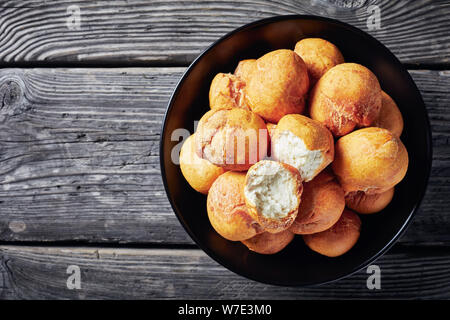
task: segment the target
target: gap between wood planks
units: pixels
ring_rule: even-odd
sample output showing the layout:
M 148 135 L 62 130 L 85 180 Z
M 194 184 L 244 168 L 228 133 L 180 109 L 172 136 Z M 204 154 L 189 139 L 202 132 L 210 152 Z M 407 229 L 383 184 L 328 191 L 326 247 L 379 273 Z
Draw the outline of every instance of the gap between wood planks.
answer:
M 62 241 L 0 241 L 0 248 L 3 246 L 29 247 L 33 247 L 66 248 L 106 248 L 129 249 L 176 249 L 197 250 L 201 250 L 197 245 L 193 244 L 176 244 L 152 243 L 132 242 L 128 243 L 112 242 L 88 242 L 84 240 L 64 240 Z
M 9 62 L 5 63 L 0 61 L 0 69 L 11 68 L 62 68 L 60 69 L 69 68 L 109 68 L 113 69 L 118 68 L 153 68 L 158 67 L 162 68 L 167 67 L 167 68 L 174 67 L 181 67 L 188 68 L 192 62 L 188 64 L 177 61 L 173 61 L 169 62 L 165 61 L 129 61 L 131 62 L 123 61 L 119 62 L 109 61 L 100 61 L 92 62 L 88 61 L 70 62 L 59 61 L 45 62 L 46 61 L 38 62 L 34 61 L 30 62 L 23 61 L 19 62 Z M 408 70 L 436 70 L 445 71 L 450 70 L 450 64 L 442 64 L 402 63 L 403 67 Z
M 51 241 L 47 242 L 37 241 L 0 241 L 0 247 L 25 247 L 59 248 L 74 248 L 78 249 L 89 248 L 135 249 L 146 249 L 151 250 L 158 249 L 162 250 L 166 249 L 191 250 L 203 250 L 195 244 L 174 244 L 152 243 L 138 243 L 134 242 L 126 243 L 117 243 L 87 242 L 83 240 L 77 241 L 73 241 Z M 446 255 L 450 254 L 450 245 L 407 244 L 395 243 L 385 254 L 396 254 L 413 252 L 417 254 L 423 254 Z

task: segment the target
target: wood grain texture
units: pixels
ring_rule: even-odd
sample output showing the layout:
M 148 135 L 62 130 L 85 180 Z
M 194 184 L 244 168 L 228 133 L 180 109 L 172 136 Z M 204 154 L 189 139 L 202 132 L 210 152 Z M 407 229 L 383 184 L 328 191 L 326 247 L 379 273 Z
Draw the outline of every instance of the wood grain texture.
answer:
M 427 299 L 450 299 L 450 252 L 442 252 L 421 251 L 413 253 L 399 251 L 387 254 L 375 262 L 381 268 L 381 290 L 369 290 L 366 285 L 369 275 L 366 269 L 336 283 L 307 288 L 290 288 L 267 285 L 248 280 L 229 271 L 219 265 L 199 250 L 129 249 L 34 247 L 20 247 L 0 246 L 0 299 L 190 299 L 306 299 L 329 298 L 350 299 L 360 298 L 369 299 L 406 299 L 410 298 Z M 81 290 L 69 290 L 66 285 L 69 276 L 66 272 L 69 265 L 79 266 L 81 273 Z
M 172 244 L 193 244 L 170 208 L 161 180 L 159 165 L 159 134 L 164 111 L 170 94 L 184 69 L 178 68 L 146 68 L 88 69 L 0 69 L 0 241 L 71 241 Z M 432 122 L 434 149 L 434 161 L 428 192 L 412 224 L 400 241 L 407 244 L 440 245 L 450 243 L 450 144 L 449 113 L 450 99 L 447 92 L 450 85 L 450 71 L 410 71 L 423 95 Z
M 0 71 L 0 88 L 2 105 L 0 111 L 0 148 L 1 152 L 0 179 L 0 238 L 4 240 L 85 240 L 100 241 L 189 242 L 172 212 L 163 189 L 159 166 L 159 136 L 162 119 L 169 96 L 181 73 L 181 69 L 155 69 L 17 69 Z
M 421 0 L 417 1 L 401 0 L 382 1 L 374 0 L 328 0 L 286 1 L 272 0 L 218 1 L 196 0 L 178 2 L 135 0 L 104 1 L 8 0 L 0 3 L 0 63 L 5 66 L 16 63 L 75 63 L 132 65 L 136 63 L 158 65 L 185 65 L 192 61 L 201 51 L 221 36 L 242 25 L 265 17 L 288 14 L 308 14 L 326 16 L 346 22 L 372 34 L 394 52 L 402 62 L 412 64 L 448 64 L 450 60 L 450 22 L 448 18 L 450 10 L 447 0 Z M 69 7 L 74 4 L 80 8 L 80 26 L 74 30 Z M 374 4 L 380 8 L 381 28 L 369 30 L 374 14 Z

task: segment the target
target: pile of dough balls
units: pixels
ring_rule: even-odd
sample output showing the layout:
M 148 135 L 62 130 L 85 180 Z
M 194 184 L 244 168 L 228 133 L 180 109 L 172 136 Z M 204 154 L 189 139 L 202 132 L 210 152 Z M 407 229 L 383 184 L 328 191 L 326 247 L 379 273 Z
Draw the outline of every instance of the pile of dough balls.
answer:
M 400 138 L 403 128 L 402 115 L 394 100 L 382 90 L 377 78 L 367 67 L 354 63 L 347 63 L 337 47 L 324 39 L 308 38 L 297 42 L 294 50 L 282 49 L 270 52 L 259 58 L 240 61 L 233 74 L 218 73 L 212 81 L 209 94 L 210 109 L 199 121 L 196 132 L 183 143 L 180 155 L 181 170 L 188 183 L 197 191 L 207 195 L 207 213 L 212 226 L 218 234 L 231 241 L 240 241 L 252 251 L 262 254 L 274 254 L 284 249 L 296 235 L 301 235 L 306 245 L 315 252 L 330 257 L 340 256 L 350 250 L 358 240 L 362 223 L 358 214 L 371 214 L 383 210 L 394 197 L 394 186 L 404 178 L 408 167 L 408 153 Z

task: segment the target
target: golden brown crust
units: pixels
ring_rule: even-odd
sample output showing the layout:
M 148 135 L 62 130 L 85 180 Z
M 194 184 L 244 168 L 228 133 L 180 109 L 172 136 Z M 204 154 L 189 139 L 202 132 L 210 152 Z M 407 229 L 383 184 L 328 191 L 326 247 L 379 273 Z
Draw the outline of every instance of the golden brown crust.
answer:
M 246 206 L 243 191 L 245 179 L 245 173 L 235 172 L 230 171 L 223 174 L 217 178 L 211 187 L 207 199 L 207 210 L 209 219 L 214 229 L 223 237 L 232 241 L 240 241 L 248 239 L 264 231 L 252 217 L 251 218 Z
M 335 159 L 332 165 L 333 171 L 337 176 L 346 194 L 355 191 L 362 191 L 368 194 L 379 193 L 386 191 L 393 187 L 403 179 L 406 173 L 408 166 L 408 154 L 406 149 L 400 139 L 387 130 L 381 128 L 372 127 L 368 128 L 360 129 L 340 138 L 336 143 L 335 148 Z
M 298 212 L 298 208 L 303 190 L 302 179 L 297 169 L 285 163 L 275 162 L 291 173 L 296 186 L 295 188 L 296 192 L 295 196 L 297 197 L 298 203 L 296 207 L 288 213 L 285 217 L 281 218 L 268 218 L 263 215 L 262 212 L 259 212 L 256 206 L 250 202 L 246 196 L 245 201 L 249 212 L 252 217 L 258 222 L 265 231 L 272 233 L 277 233 L 288 229 L 292 224 L 296 218 Z M 247 185 L 248 179 L 249 174 L 250 174 L 266 161 L 271 161 L 269 160 L 264 160 L 257 163 L 250 168 L 247 173 L 245 181 L 245 185 Z
M 382 106 L 379 115 L 375 121 L 374 120 L 373 126 L 387 129 L 388 130 L 398 137 L 400 137 L 403 130 L 404 124 L 402 115 L 397 105 L 393 99 L 386 93 L 382 90 Z
M 199 121 L 195 138 L 196 151 L 198 156 L 205 159 L 218 166 L 222 167 L 227 170 L 245 171 L 252 165 L 266 156 L 269 138 L 265 122 L 256 114 L 248 110 L 236 108 L 223 108 L 208 111 Z
M 386 191 L 381 193 L 371 194 L 366 194 L 360 191 L 358 192 L 352 192 L 345 196 L 345 200 L 347 207 L 359 213 L 364 214 L 370 214 L 379 212 L 382 210 L 392 201 L 394 193 L 394 187 Z
M 342 136 L 349 133 L 356 127 L 366 127 L 371 125 L 378 116 L 381 105 L 381 89 L 378 81 L 375 75 L 368 69 L 358 64 L 352 63 L 344 63 L 336 66 L 327 71 L 319 80 L 311 92 L 309 99 L 309 110 L 311 118 L 321 122 L 330 129 L 334 136 Z
M 251 77 L 251 76 L 256 64 L 256 59 L 247 59 L 239 62 L 233 74 L 240 78 L 247 83 L 248 83 Z
M 300 40 L 296 43 L 294 51 L 303 59 L 307 66 L 311 87 L 317 82 L 319 78 L 325 74 L 330 69 L 335 66 L 344 62 L 344 58 L 338 48 L 330 42 L 320 38 L 308 38 Z
M 208 161 L 197 156 L 194 143 L 194 135 L 192 135 L 183 143 L 180 153 L 180 168 L 183 175 L 192 188 L 201 193 L 207 194 L 212 184 L 219 176 L 225 172 L 223 168 L 216 166 Z
M 286 114 L 301 113 L 304 111 L 305 96 L 309 87 L 309 82 L 306 65 L 300 57 L 294 51 L 282 49 L 270 52 L 258 59 L 246 88 L 246 99 L 251 109 L 269 122 L 276 123 Z
M 310 234 L 324 231 L 328 229 L 338 221 L 345 207 L 344 191 L 331 174 L 323 170 L 318 176 L 311 181 L 304 184 L 304 188 L 298 212 L 297 218 L 291 226 L 289 230 L 296 234 Z
M 214 78 L 211 83 L 209 94 L 210 107 L 211 109 L 224 108 L 242 108 L 250 110 L 250 109 L 246 102 L 245 97 L 245 87 L 246 85 L 244 81 L 235 75 L 222 73 L 218 73 Z
M 357 125 L 356 123 L 348 118 L 342 116 L 338 109 L 339 108 L 335 108 L 335 104 L 327 97 L 323 95 L 319 92 L 319 88 L 316 84 L 313 88 L 310 93 L 309 100 L 309 114 L 311 118 L 320 122 L 326 126 L 335 137 L 341 136 L 346 134 L 354 130 Z
M 303 238 L 307 246 L 314 251 L 329 257 L 337 257 L 349 251 L 356 243 L 360 235 L 361 221 L 357 214 L 347 209 L 345 209 L 337 223 L 327 230 L 322 232 L 303 236 Z
M 274 254 L 279 252 L 285 248 L 294 238 L 294 234 L 287 230 L 278 233 L 274 233 L 264 232 L 253 237 L 247 240 L 241 242 L 248 247 L 252 251 L 262 254 Z

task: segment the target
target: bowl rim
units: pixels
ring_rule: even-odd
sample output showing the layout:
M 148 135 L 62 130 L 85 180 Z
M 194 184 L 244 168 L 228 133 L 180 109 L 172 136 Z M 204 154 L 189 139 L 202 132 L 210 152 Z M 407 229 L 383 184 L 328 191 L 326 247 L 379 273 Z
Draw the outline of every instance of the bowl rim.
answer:
M 200 53 L 187 68 L 180 79 L 177 83 L 173 92 L 170 97 L 164 114 L 162 127 L 160 133 L 160 142 L 159 155 L 161 175 L 167 197 L 177 218 L 184 229 L 194 241 L 197 246 L 202 250 L 211 258 L 222 266 L 236 274 L 251 280 L 265 284 L 287 287 L 312 287 L 336 282 L 342 279 L 349 277 L 370 265 L 387 252 L 399 239 L 404 234 L 418 210 L 426 192 L 431 171 L 432 165 L 432 141 L 431 126 L 427 110 L 420 91 L 407 69 L 399 60 L 385 45 L 368 33 L 347 23 L 334 19 L 326 17 L 313 15 L 292 14 L 288 15 L 279 15 L 261 19 L 243 25 L 225 34 L 215 41 Z M 255 27 L 285 20 L 302 20 L 300 19 L 322 21 L 342 26 L 360 35 L 386 51 L 397 67 L 406 71 L 407 76 L 418 94 L 423 109 L 425 114 L 425 129 L 427 148 L 426 157 L 427 165 L 424 180 L 421 185 L 421 190 L 413 208 L 407 218 L 394 236 L 375 254 L 369 259 L 360 264 L 347 273 L 338 277 L 324 280 L 319 282 L 303 283 L 292 283 L 288 284 L 281 281 L 271 281 L 254 277 L 231 265 L 212 250 L 204 246 L 184 222 L 182 217 L 174 203 L 168 189 L 168 184 L 164 162 L 164 142 L 166 135 L 166 128 L 168 116 L 172 109 L 174 100 L 177 98 L 181 85 L 201 59 L 218 44 L 243 30 Z

